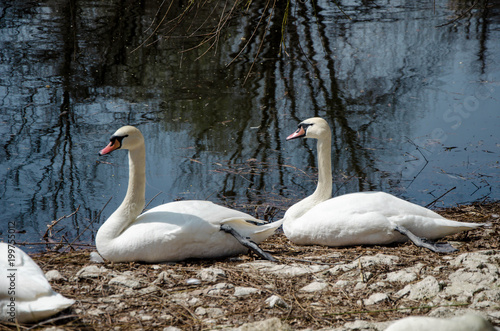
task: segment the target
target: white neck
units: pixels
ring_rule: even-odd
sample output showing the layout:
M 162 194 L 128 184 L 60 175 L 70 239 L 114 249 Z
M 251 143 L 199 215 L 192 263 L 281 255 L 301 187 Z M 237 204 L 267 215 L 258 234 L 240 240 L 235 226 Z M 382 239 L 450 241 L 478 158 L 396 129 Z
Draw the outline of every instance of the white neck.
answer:
M 332 197 L 332 177 L 331 154 L 331 133 L 329 133 L 319 138 L 317 143 L 318 163 L 318 183 L 316 189 L 313 194 L 295 204 L 288 209 L 284 216 L 285 222 L 289 220 L 295 220 L 319 203 L 329 199 Z
M 113 247 L 113 239 L 117 238 L 121 233 L 132 224 L 144 209 L 145 203 L 145 147 L 143 144 L 132 150 L 129 150 L 129 181 L 126 195 L 122 203 L 117 209 L 106 221 L 100 228 L 96 236 L 96 245 L 100 253 L 104 256 L 107 249 Z
M 326 200 L 332 198 L 332 176 L 331 153 L 331 136 L 330 134 L 320 139 L 319 139 L 317 143 L 318 161 L 318 183 L 317 187 L 315 191 L 311 196 L 312 197 L 314 196 L 318 203 Z

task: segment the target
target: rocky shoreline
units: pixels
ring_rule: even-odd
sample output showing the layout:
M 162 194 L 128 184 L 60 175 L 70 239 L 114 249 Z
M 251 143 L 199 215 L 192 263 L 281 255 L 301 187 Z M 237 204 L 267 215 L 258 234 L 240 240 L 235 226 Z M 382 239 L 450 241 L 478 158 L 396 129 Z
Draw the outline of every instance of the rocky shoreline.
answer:
M 261 246 L 278 259 L 278 263 L 259 260 L 254 256 L 247 255 L 217 260 L 193 260 L 170 264 L 106 263 L 96 264 L 89 261 L 90 250 L 80 250 L 67 253 L 49 252 L 33 256 L 34 260 L 42 267 L 54 289 L 77 303 L 51 320 L 39 323 L 33 329 L 96 330 L 130 330 L 134 329 L 195 330 L 229 329 L 248 330 L 384 330 L 395 320 L 408 316 L 450 317 L 472 312 L 483 316 L 496 326 L 500 325 L 500 203 L 456 207 L 439 213 L 460 221 L 489 222 L 491 226 L 446 238 L 460 251 L 450 254 L 436 254 L 408 243 L 386 246 L 333 248 L 317 246 L 298 246 L 291 244 L 282 234 L 274 235 Z M 1 329 L 12 329 L 12 325 L 3 324 Z

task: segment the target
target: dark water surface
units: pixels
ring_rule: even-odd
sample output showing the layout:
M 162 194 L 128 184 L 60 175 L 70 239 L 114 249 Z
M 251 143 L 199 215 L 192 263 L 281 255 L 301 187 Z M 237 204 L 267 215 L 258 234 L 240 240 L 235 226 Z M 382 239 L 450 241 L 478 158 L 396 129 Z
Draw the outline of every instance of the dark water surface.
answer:
M 18 242 L 39 242 L 47 224 L 80 208 L 74 216 L 61 220 L 53 237 L 92 243 L 95 231 L 120 203 L 126 191 L 128 169 L 126 152 L 118 150 L 109 157 L 98 157 L 98 151 L 106 145 L 111 134 L 122 125 L 131 124 L 141 128 L 147 142 L 147 201 L 160 192 L 150 206 L 180 198 L 205 200 L 238 205 L 276 205 L 284 208 L 315 190 L 315 145 L 310 141 L 284 141 L 301 120 L 314 116 L 325 117 L 333 128 L 334 194 L 381 189 L 422 205 L 436 201 L 433 207 L 443 207 L 485 199 L 500 199 L 500 136 L 500 5 L 496 2 L 481 2 L 481 6 L 471 10 L 472 1 L 339 1 L 344 14 L 331 1 L 291 2 L 286 33 L 280 48 L 284 9 L 275 8 L 271 19 L 265 1 L 252 1 L 249 9 L 229 22 L 218 38 L 189 51 L 203 39 L 182 37 L 208 33 L 221 16 L 225 3 L 216 2 L 200 9 L 169 31 L 178 20 L 171 21 L 183 12 L 182 1 L 174 3 L 162 26 L 149 39 L 170 2 L 152 1 L 13 1 L 0 3 L 0 207 L 2 240 L 8 233 L 8 221 L 15 221 Z M 253 31 L 262 14 L 270 32 Z M 208 45 L 215 41 L 214 47 L 205 54 Z

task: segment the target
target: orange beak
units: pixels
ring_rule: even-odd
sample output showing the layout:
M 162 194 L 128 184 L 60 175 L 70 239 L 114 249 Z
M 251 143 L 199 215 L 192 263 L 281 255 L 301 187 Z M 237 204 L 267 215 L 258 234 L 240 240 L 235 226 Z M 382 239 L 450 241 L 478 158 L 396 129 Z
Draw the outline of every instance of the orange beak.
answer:
M 286 138 L 287 141 L 298 138 L 305 136 L 306 133 L 303 127 L 301 125 L 297 130 Z
M 119 140 L 117 139 L 113 139 L 106 147 L 99 152 L 100 157 L 101 156 L 109 153 L 121 147 Z

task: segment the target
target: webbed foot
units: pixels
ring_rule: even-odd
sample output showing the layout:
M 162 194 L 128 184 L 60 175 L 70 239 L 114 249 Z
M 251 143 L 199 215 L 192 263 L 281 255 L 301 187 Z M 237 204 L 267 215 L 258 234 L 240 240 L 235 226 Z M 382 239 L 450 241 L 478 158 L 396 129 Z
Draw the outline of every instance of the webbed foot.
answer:
M 393 229 L 406 236 L 417 246 L 426 248 L 434 252 L 441 253 L 452 253 L 458 250 L 448 243 L 437 243 L 433 241 L 429 240 L 425 238 L 421 238 L 417 236 L 402 226 L 398 225 Z
M 259 256 L 264 259 L 275 262 L 277 262 L 277 260 L 270 254 L 261 249 L 256 243 L 249 239 L 244 237 L 233 228 L 227 224 L 223 224 L 222 226 L 221 224 L 220 230 L 230 234 L 244 246 L 248 248 L 254 252 Z

